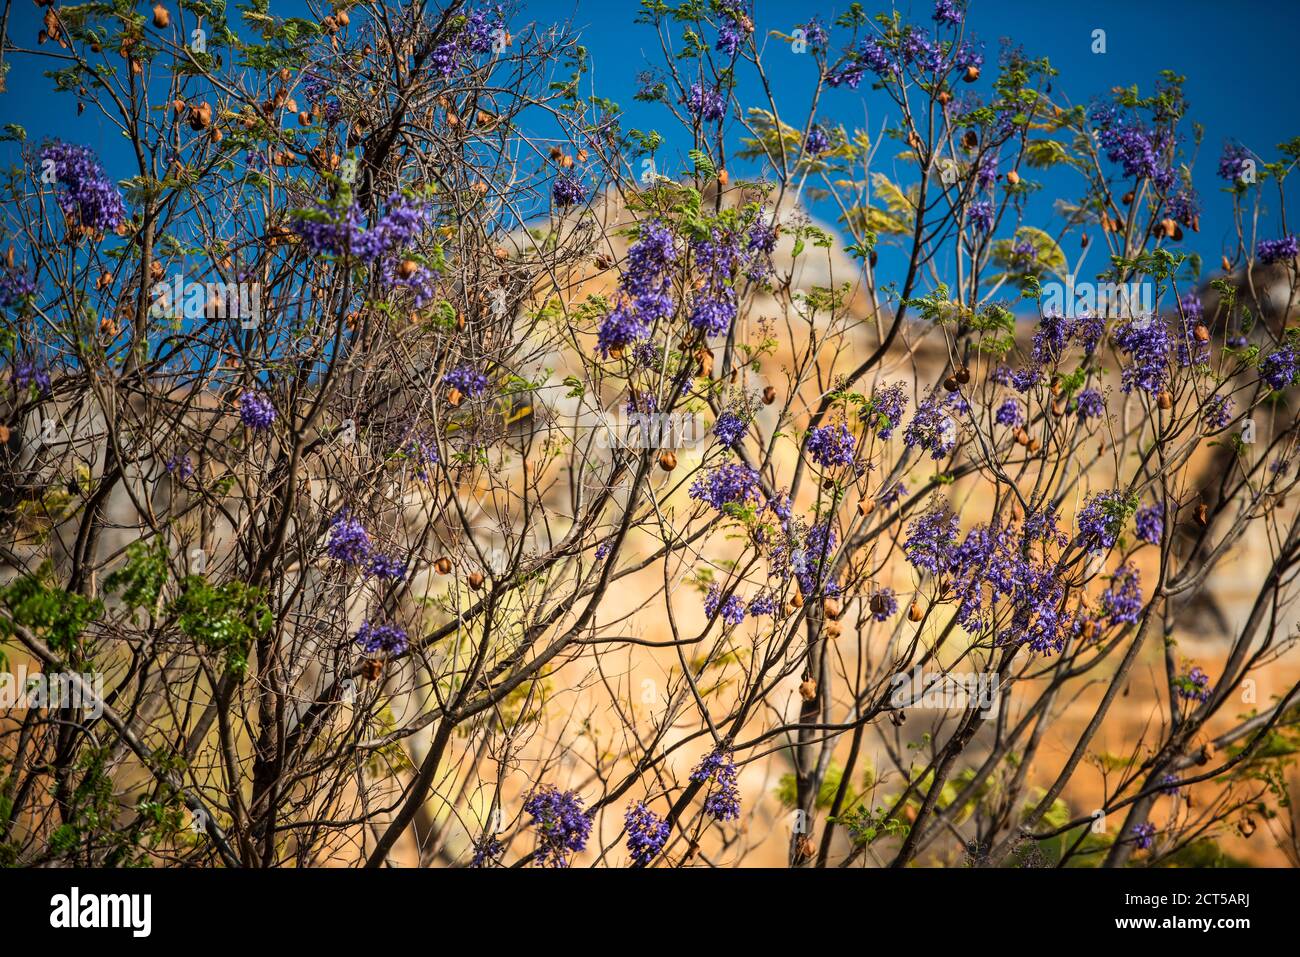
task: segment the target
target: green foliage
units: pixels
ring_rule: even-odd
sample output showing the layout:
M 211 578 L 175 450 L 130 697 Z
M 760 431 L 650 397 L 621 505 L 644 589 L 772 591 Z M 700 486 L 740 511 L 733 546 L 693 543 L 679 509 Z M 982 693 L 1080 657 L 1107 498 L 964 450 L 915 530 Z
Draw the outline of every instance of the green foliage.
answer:
M 153 610 L 168 576 L 166 551 L 161 538 L 156 538 L 149 542 L 139 541 L 127 546 L 127 563 L 109 575 L 105 582 L 105 590 L 115 593 L 119 592 L 125 606 L 133 611 L 140 609 Z
M 55 586 L 48 580 L 51 572 L 47 564 L 35 575 L 22 576 L 0 590 L 0 602 L 15 622 L 31 630 L 54 650 L 67 655 L 74 649 L 78 638 L 87 626 L 102 615 L 103 607 L 101 601 L 88 599 Z M 8 618 L 0 618 L 0 635 L 12 638 L 13 630 Z
M 193 575 L 183 579 L 181 594 L 169 604 L 169 612 L 177 616 L 179 629 L 204 650 L 222 657 L 226 673 L 241 677 L 247 669 L 248 656 L 253 640 L 270 630 L 272 617 L 269 606 L 265 603 L 262 590 L 235 580 L 215 588 L 202 575 Z
M 843 767 L 833 762 L 827 768 L 815 800 L 815 806 L 819 811 L 831 808 L 843 778 Z M 792 808 L 796 807 L 796 796 L 797 792 L 795 774 L 787 773 L 781 777 L 775 792 L 778 799 L 785 807 Z M 842 807 L 849 808 L 857 804 L 857 796 L 851 784 L 846 787 Z

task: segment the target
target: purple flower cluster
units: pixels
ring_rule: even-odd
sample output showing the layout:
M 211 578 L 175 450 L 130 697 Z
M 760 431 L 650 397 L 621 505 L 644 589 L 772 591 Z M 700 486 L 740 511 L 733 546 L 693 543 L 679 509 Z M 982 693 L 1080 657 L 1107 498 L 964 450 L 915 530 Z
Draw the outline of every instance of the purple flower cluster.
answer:
M 489 384 L 488 376 L 467 365 L 461 365 L 447 372 L 443 378 L 443 382 L 447 387 L 456 389 L 468 398 L 474 398 L 485 392 Z
M 981 233 L 987 233 L 992 230 L 994 222 L 994 208 L 992 202 L 988 200 L 979 200 L 970 203 L 967 208 L 968 217 L 974 229 Z
M 332 559 L 351 565 L 362 565 L 370 558 L 372 543 L 368 532 L 360 521 L 352 517 L 346 510 L 338 514 L 331 523 L 325 551 Z
M 856 48 L 849 52 L 844 62 L 826 76 L 827 85 L 833 88 L 843 86 L 856 90 L 867 69 L 882 78 L 897 73 L 897 68 L 888 50 L 874 37 L 867 37 L 859 42 Z
M 748 605 L 747 612 L 751 617 L 774 616 L 777 608 L 775 596 L 767 591 L 751 600 Z
M 431 72 L 445 80 L 454 73 L 458 65 L 474 56 L 484 54 L 492 49 L 494 34 L 503 29 L 504 21 L 499 8 L 474 10 L 464 17 L 462 26 L 454 35 L 436 45 L 429 58 Z
M 625 825 L 627 832 L 627 847 L 634 863 L 638 866 L 646 866 L 662 851 L 671 833 L 671 827 L 666 820 L 656 815 L 642 802 L 637 802 L 625 811 Z
M 552 194 L 555 205 L 561 207 L 577 206 L 586 200 L 586 190 L 582 183 L 575 177 L 568 174 L 561 174 L 556 177 L 553 185 Z
M 762 498 L 758 472 L 748 466 L 737 463 L 726 463 L 698 476 L 690 487 L 688 494 L 691 499 L 703 502 L 720 511 L 729 505 L 744 505 L 758 502 Z
M 1295 348 L 1289 343 L 1264 358 L 1259 365 L 1260 376 L 1273 390 L 1280 390 L 1294 384 L 1300 372 L 1300 365 Z
M 1217 174 L 1220 178 L 1235 185 L 1239 182 L 1248 162 L 1251 158 L 1250 151 L 1240 144 L 1230 142 L 1226 144 L 1219 160 Z
M 195 468 L 189 455 L 175 455 L 166 460 L 164 467 L 166 471 L 180 481 L 186 481 L 194 474 Z
M 7 309 L 19 304 L 36 293 L 37 289 L 36 284 L 25 266 L 20 264 L 14 267 L 0 269 L 0 308 Z
M 1100 595 L 1100 606 L 1102 613 L 1108 617 L 1110 626 L 1135 623 L 1142 609 L 1143 601 L 1138 570 L 1131 563 L 1126 563 L 1114 573 L 1109 588 Z
M 995 413 L 995 420 L 998 424 L 1010 427 L 1017 427 L 1023 424 L 1023 418 L 1019 402 L 1013 398 L 1006 398 Z
M 716 749 L 701 761 L 690 776 L 693 782 L 710 785 L 704 804 L 704 811 L 718 821 L 723 822 L 738 819 L 740 812 L 740 797 L 737 779 L 738 775 L 732 754 L 729 750 Z
M 523 811 L 530 816 L 529 824 L 538 831 L 536 855 L 541 867 L 566 868 L 570 861 L 570 855 L 584 850 L 591 830 L 592 820 L 584 808 L 582 799 L 573 791 L 561 792 L 552 785 L 546 785 L 532 793 L 523 804 Z
M 1105 413 L 1105 399 L 1099 390 L 1090 388 L 1080 392 L 1077 398 L 1077 410 L 1079 417 L 1083 419 L 1094 418 L 1101 418 Z
M 43 148 L 40 157 L 43 165 L 52 170 L 56 180 L 63 188 L 58 197 L 59 206 L 66 216 L 78 226 L 97 232 L 112 230 L 125 220 L 125 209 L 121 196 L 115 184 L 109 179 L 90 148 L 55 140 Z
M 950 393 L 945 396 L 938 392 L 931 392 L 919 405 L 904 433 L 904 441 L 907 446 L 929 451 L 933 460 L 942 460 L 952 452 L 957 442 L 957 431 L 956 422 L 948 410 L 949 405 L 959 410 L 966 404 L 958 393 Z
M 333 124 L 342 118 L 343 110 L 342 103 L 337 99 L 332 99 L 331 94 L 338 88 L 338 82 L 318 67 L 311 67 L 304 71 L 302 82 L 302 94 L 305 101 L 320 112 L 321 116 L 327 124 Z
M 1229 396 L 1216 394 L 1208 398 L 1203 406 L 1202 415 L 1204 423 L 1209 429 L 1216 430 L 1225 428 L 1233 418 L 1233 402 Z
M 1162 539 L 1164 526 L 1163 509 L 1158 503 L 1137 509 L 1134 518 L 1137 536 L 1141 541 L 1151 544 L 1159 544 Z
M 268 397 L 263 392 L 252 390 L 246 390 L 239 396 L 239 412 L 242 423 L 246 426 L 256 431 L 269 430 L 277 416 L 276 410 Z
M 1107 550 L 1114 547 L 1130 509 L 1130 504 L 1118 490 L 1106 490 L 1097 494 L 1085 504 L 1077 516 L 1078 532 L 1076 543 L 1087 550 Z
M 52 383 L 48 370 L 32 359 L 24 359 L 16 361 L 12 374 L 12 382 L 16 393 L 21 393 L 32 390 L 39 396 L 48 396 L 51 390 Z
M 733 593 L 725 602 L 721 601 L 721 593 L 718 585 L 714 585 L 709 589 L 703 604 L 705 614 L 711 620 L 718 616 L 719 611 L 725 624 L 733 626 L 741 624 L 745 616 L 745 603 L 739 596 Z
M 1213 692 L 1209 682 L 1209 676 L 1198 666 L 1193 666 L 1187 674 L 1178 676 L 1173 680 L 1178 697 L 1203 703 L 1208 701 Z
M 376 626 L 365 620 L 355 635 L 355 640 L 367 654 L 380 651 L 394 655 L 403 654 L 409 646 L 409 640 L 405 631 L 400 627 L 388 624 Z
M 722 92 L 710 86 L 706 86 L 700 83 L 695 83 L 690 87 L 686 100 L 686 105 L 689 112 L 704 122 L 712 122 L 719 121 L 724 117 L 726 100 Z
M 745 39 L 753 29 L 752 20 L 747 13 L 745 6 L 740 0 L 721 0 L 718 5 L 721 17 L 718 29 L 716 49 L 729 57 L 735 57 L 744 44 Z
M 937 0 L 932 15 L 932 19 L 942 26 L 956 26 L 962 22 L 963 14 L 961 7 L 953 0 Z
M 1168 130 L 1146 128 L 1130 115 L 1109 104 L 1100 104 L 1091 110 L 1091 118 L 1097 128 L 1097 141 L 1106 152 L 1109 162 L 1122 164 L 1125 177 L 1136 179 L 1149 179 L 1162 192 L 1168 191 L 1175 182 L 1175 174 L 1171 164 L 1173 137 Z
M 1284 261 L 1293 261 L 1300 252 L 1300 242 L 1295 235 L 1289 235 L 1280 239 L 1272 240 L 1261 240 L 1257 247 L 1257 256 L 1263 264 L 1271 264 Z
M 690 324 L 710 338 L 714 338 L 727 332 L 736 318 L 737 310 L 735 303 L 728 298 L 703 298 L 697 301 L 689 319 Z
M 817 52 L 825 49 L 829 40 L 829 34 L 819 18 L 815 16 L 800 28 L 804 31 L 804 39 L 810 49 Z
M 620 281 L 618 302 L 603 322 L 598 337 L 598 348 L 604 356 L 649 336 L 654 322 L 669 318 L 674 308 L 670 293 L 669 267 L 676 261 L 678 253 L 670 230 L 660 222 L 651 222 L 642 226 L 638 240 L 631 245 Z
M 1132 319 L 1117 327 L 1113 335 L 1113 339 L 1117 348 L 1131 358 L 1131 363 L 1123 368 L 1121 374 L 1121 389 L 1127 394 L 1138 388 L 1154 395 L 1165 388 L 1169 374 L 1168 363 L 1171 346 L 1169 326 L 1162 320 L 1154 317 Z
M 820 125 L 814 125 L 809 131 L 805 140 L 804 149 L 809 154 L 815 156 L 825 152 L 830 149 L 831 144 L 829 135 L 825 128 Z
M 1149 822 L 1136 824 L 1131 828 L 1132 839 L 1137 848 L 1144 850 L 1149 849 L 1153 844 L 1156 831 L 1155 825 Z
M 428 203 L 396 192 L 389 197 L 383 215 L 373 227 L 368 227 L 358 205 L 353 202 L 340 209 L 318 203 L 315 211 L 299 212 L 292 225 L 292 229 L 312 252 L 321 255 L 351 256 L 364 263 L 371 264 L 388 254 L 411 244 L 421 233 L 429 221 L 430 207 Z
M 806 440 L 806 448 L 813 461 L 824 468 L 844 467 L 853 464 L 856 441 L 854 436 L 847 426 L 842 424 L 819 427 L 810 431 Z
M 874 388 L 869 403 L 868 412 L 880 438 L 889 439 L 895 429 L 900 423 L 908 401 L 905 383 L 900 381 L 887 386 Z
M 949 567 L 959 532 L 959 519 L 948 507 L 932 507 L 909 524 L 907 537 L 904 542 L 903 549 L 908 561 L 915 567 L 932 575 L 937 575 Z
M 748 426 L 746 418 L 732 410 L 725 410 L 719 416 L 713 428 L 713 433 L 724 446 L 731 447 L 743 438 L 746 433 Z

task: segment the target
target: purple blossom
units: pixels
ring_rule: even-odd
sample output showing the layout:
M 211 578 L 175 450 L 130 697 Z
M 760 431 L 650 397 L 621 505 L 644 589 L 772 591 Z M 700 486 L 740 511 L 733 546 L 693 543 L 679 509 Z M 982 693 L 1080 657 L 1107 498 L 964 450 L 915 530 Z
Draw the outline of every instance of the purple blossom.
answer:
M 777 606 L 775 597 L 770 593 L 765 592 L 751 600 L 748 605 L 747 612 L 752 617 L 767 616 L 771 616 L 775 615 Z
M 728 299 L 706 298 L 698 301 L 688 320 L 693 327 L 702 331 L 706 336 L 711 338 L 719 336 L 727 332 L 736 318 L 737 310 L 735 303 Z
M 1300 242 L 1295 235 L 1289 235 L 1280 239 L 1272 240 L 1260 240 L 1257 249 L 1257 255 L 1262 263 L 1267 264 L 1294 260 L 1300 252 Z
M 851 431 L 842 423 L 837 425 L 819 427 L 810 431 L 806 440 L 806 448 L 813 461 L 824 468 L 832 468 L 850 465 L 853 461 L 856 441 Z
M 1081 391 L 1077 398 L 1077 411 L 1080 419 L 1099 418 L 1105 414 L 1105 399 L 1099 390 L 1091 388 Z
M 485 392 L 489 384 L 489 379 L 487 375 L 474 369 L 467 365 L 461 365 L 451 370 L 444 375 L 443 382 L 447 387 L 456 389 L 468 398 L 475 398 Z
M 973 227 L 980 233 L 987 233 L 992 230 L 994 222 L 994 210 L 992 202 L 988 200 L 979 200 L 968 204 L 968 217 Z
M 713 433 L 723 445 L 730 447 L 734 445 L 744 437 L 748 427 L 746 419 L 732 410 L 725 410 L 718 418 L 713 429 Z
M 956 424 L 945 407 L 951 401 L 935 391 L 925 398 L 918 407 L 904 433 L 904 443 L 910 447 L 917 447 L 929 451 L 933 460 L 941 460 L 950 454 L 956 446 L 957 438 Z
M 716 749 L 704 758 L 691 774 L 691 780 L 696 783 L 708 784 L 708 791 L 704 804 L 704 810 L 717 821 L 723 822 L 738 819 L 740 812 L 740 801 L 737 770 L 730 750 Z
M 64 188 L 58 195 L 59 206 L 66 216 L 78 226 L 96 232 L 103 232 L 115 228 L 125 220 L 125 208 L 117 187 L 106 175 L 91 149 L 57 140 L 43 147 L 40 155 L 42 164 L 53 171 L 56 182 Z
M 578 205 L 584 202 L 586 198 L 586 191 L 584 186 L 577 178 L 567 174 L 560 174 L 555 179 L 552 192 L 554 202 L 556 206 L 563 207 Z
M 814 125 L 808 132 L 804 145 L 805 153 L 815 156 L 830 150 L 831 144 L 829 135 L 825 128 L 820 125 Z
M 1126 563 L 1114 573 L 1109 587 L 1100 597 L 1101 612 L 1108 617 L 1110 626 L 1136 623 L 1142 608 L 1143 600 L 1138 571 L 1133 565 Z
M 886 587 L 880 587 L 871 595 L 870 606 L 873 619 L 878 622 L 885 622 L 897 612 L 898 606 L 898 600 L 892 588 Z
M 625 813 L 625 825 L 627 832 L 627 847 L 634 863 L 638 866 L 646 866 L 661 852 L 671 834 L 671 827 L 666 820 L 661 818 L 648 809 L 644 803 L 638 802 L 627 809 Z
M 165 461 L 164 466 L 166 471 L 180 481 L 186 481 L 194 474 L 195 468 L 189 455 L 175 455 Z
M 1157 545 L 1162 541 L 1164 527 L 1163 508 L 1157 503 L 1137 509 L 1134 516 L 1136 532 L 1139 539 L 1144 542 Z
M 1149 822 L 1143 822 L 1133 826 L 1131 831 L 1133 843 L 1140 849 L 1146 850 L 1150 848 L 1153 844 L 1156 831 L 1155 825 Z
M 405 578 L 405 562 L 397 557 L 374 552 L 370 557 L 367 570 L 371 576 L 388 581 L 399 582 Z
M 372 544 L 369 534 L 362 523 L 348 512 L 343 510 L 332 521 L 326 546 L 326 552 L 331 558 L 349 565 L 363 565 L 371 556 Z
M 715 584 L 709 589 L 703 604 L 705 615 L 711 620 L 721 612 L 721 616 L 725 624 L 734 626 L 742 623 L 745 615 L 745 605 L 742 599 L 734 593 L 724 601 L 721 600 L 721 593 L 719 587 Z
M 669 317 L 674 309 L 669 293 L 668 268 L 676 261 L 678 255 L 671 231 L 661 223 L 654 221 L 642 226 L 638 240 L 631 245 L 620 281 L 618 304 L 605 319 L 599 332 L 598 349 L 605 355 L 648 337 L 654 322 Z
M 1013 398 L 1007 398 L 999 407 L 995 415 L 995 420 L 998 424 L 1010 427 L 1017 427 L 1021 425 L 1023 420 L 1019 402 Z
M 1246 165 L 1251 159 L 1250 152 L 1240 144 L 1230 142 L 1226 144 L 1219 160 L 1217 174 L 1220 178 L 1235 185 L 1239 182 L 1246 169 Z
M 409 646 L 409 640 L 405 631 L 400 627 L 388 624 L 376 626 L 365 620 L 355 635 L 355 640 L 367 654 L 381 651 L 390 654 L 399 655 L 405 652 Z
M 1168 325 L 1157 317 L 1131 319 L 1117 327 L 1113 336 L 1116 346 L 1132 360 L 1130 364 L 1124 367 L 1121 374 L 1121 389 L 1127 394 L 1138 388 L 1151 394 L 1156 394 L 1164 389 L 1169 375 L 1168 362 L 1171 345 Z
M 1280 390 L 1294 384 L 1300 371 L 1300 364 L 1297 359 L 1297 354 L 1292 344 L 1288 343 L 1264 358 L 1259 365 L 1260 376 L 1273 390 Z
M 546 785 L 533 792 L 524 802 L 523 811 L 530 816 L 529 824 L 537 830 L 537 857 L 539 866 L 557 868 L 568 867 L 571 860 L 570 855 L 584 850 L 591 830 L 591 818 L 584 808 L 582 799 L 573 791 L 561 792 L 552 785 Z
M 688 494 L 691 499 L 704 502 L 721 512 L 728 505 L 744 505 L 758 502 L 762 498 L 758 472 L 743 464 L 727 463 L 698 476 L 690 487 Z
M 48 370 L 31 359 L 24 359 L 16 362 L 12 374 L 12 382 L 16 393 L 20 394 L 30 390 L 39 396 L 47 396 L 51 393 L 52 383 Z
M 276 411 L 269 398 L 261 391 L 247 390 L 239 396 L 239 412 L 242 423 L 253 430 L 260 431 L 269 429 L 277 416 Z
M 955 26 L 961 24 L 963 17 L 962 9 L 953 0 L 937 0 L 932 16 L 933 20 L 942 26 Z
M 957 543 L 959 524 L 957 516 L 946 507 L 933 507 L 910 523 L 903 549 L 908 561 L 915 567 L 932 575 L 937 575 L 948 567 Z
M 875 388 L 872 393 L 869 406 L 869 418 L 881 439 L 889 439 L 895 429 L 900 423 L 908 401 L 905 383 L 900 381 L 887 386 Z
M 359 206 L 354 202 L 338 209 L 318 202 L 314 210 L 298 213 L 291 227 L 313 253 L 320 255 L 351 256 L 364 263 L 373 264 L 386 254 L 407 247 L 418 237 L 428 223 L 431 208 L 427 202 L 409 197 L 397 192 L 389 196 L 383 216 L 372 227 L 368 227 Z
M 1204 404 L 1202 414 L 1203 420 L 1207 427 L 1213 430 L 1217 430 L 1225 428 L 1233 418 L 1233 403 L 1229 396 L 1216 394 L 1209 397 Z
M 1174 680 L 1175 689 L 1178 696 L 1186 700 L 1193 700 L 1203 703 L 1209 700 L 1213 692 L 1209 682 L 1209 676 L 1198 666 L 1193 666 L 1187 674 L 1178 676 Z
M 719 90 L 699 83 L 693 83 L 689 90 L 686 101 L 686 105 L 689 112 L 701 120 L 707 122 L 719 121 L 725 116 L 725 98 Z
M 1080 510 L 1077 520 L 1079 531 L 1076 541 L 1078 545 L 1090 551 L 1098 549 L 1106 550 L 1114 547 L 1122 528 L 1130 506 L 1119 490 L 1106 490 L 1097 494 Z

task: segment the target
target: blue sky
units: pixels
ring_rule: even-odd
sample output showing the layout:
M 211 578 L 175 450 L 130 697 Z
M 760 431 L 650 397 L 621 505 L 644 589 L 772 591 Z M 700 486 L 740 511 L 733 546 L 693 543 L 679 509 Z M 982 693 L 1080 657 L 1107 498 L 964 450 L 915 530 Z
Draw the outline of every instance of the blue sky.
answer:
M 1060 72 L 1054 91 L 1078 104 L 1106 94 L 1113 86 L 1135 84 L 1149 92 L 1159 69 L 1169 68 L 1186 76 L 1192 117 L 1206 127 L 1194 180 L 1205 208 L 1200 235 L 1189 235 L 1182 247 L 1200 252 L 1213 264 L 1230 237 L 1229 203 L 1213 173 L 1225 138 L 1239 139 L 1267 160 L 1275 157 L 1275 144 L 1300 134 L 1293 44 L 1300 33 L 1300 4 L 1286 0 L 1254 0 L 1247 6 L 1189 0 L 1136 3 L 1101 0 L 1068 4 L 1017 0 L 976 0 L 968 16 L 968 30 L 984 42 L 986 56 L 995 61 L 1000 37 L 1011 36 L 1033 56 L 1047 56 Z M 514 20 L 573 21 L 592 55 L 596 89 L 625 108 L 625 126 L 662 129 L 668 137 L 667 159 L 681 161 L 687 146 L 661 107 L 633 102 L 637 74 L 656 63 L 658 47 L 651 29 L 632 24 L 638 7 L 634 2 L 531 0 Z M 73 97 L 52 92 L 41 72 L 49 65 L 10 54 L 9 90 L 0 97 L 0 121 L 21 123 L 33 140 L 56 136 L 96 146 L 113 175 L 129 174 L 117 135 L 90 112 L 77 119 Z M 765 60 L 784 107 L 796 112 L 805 102 L 813 65 L 772 39 Z M 869 112 L 872 132 L 877 131 L 888 104 L 884 93 L 869 91 L 865 83 L 859 91 L 833 90 L 824 97 L 819 118 L 831 122 L 859 122 Z M 805 2 L 794 4 L 757 0 L 755 18 L 760 36 L 773 29 L 787 32 L 816 12 L 829 23 L 848 3 Z M 33 44 L 42 10 L 23 0 L 13 5 L 9 26 L 10 37 L 24 46 Z M 1049 198 L 1058 194 L 1073 198 L 1078 180 L 1064 173 L 1061 178 L 1041 177 L 1047 185 L 1037 224 L 1051 229 Z M 1274 195 L 1270 192 L 1260 235 L 1276 236 L 1280 228 Z M 907 18 L 928 24 L 932 4 L 928 1 L 896 5 Z M 270 0 L 273 14 L 302 14 L 301 3 Z M 1106 30 L 1107 53 L 1091 53 L 1093 30 Z M 888 8 L 867 2 L 868 13 Z M 743 83 L 742 96 L 754 86 Z

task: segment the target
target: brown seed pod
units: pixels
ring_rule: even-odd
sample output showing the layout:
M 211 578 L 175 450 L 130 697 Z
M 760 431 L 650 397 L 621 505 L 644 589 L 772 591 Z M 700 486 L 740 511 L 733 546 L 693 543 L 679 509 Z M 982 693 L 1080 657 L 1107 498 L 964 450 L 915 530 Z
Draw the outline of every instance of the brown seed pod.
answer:
M 160 4 L 153 6 L 153 24 L 158 29 L 164 29 L 168 27 L 170 23 L 170 15 L 168 10 Z
M 224 134 L 219 127 L 213 127 L 210 132 L 210 138 L 213 143 L 219 143 L 224 139 Z
M 874 511 L 876 504 L 875 499 L 864 499 L 858 502 L 857 509 L 858 513 L 863 517 L 869 516 Z
M 448 392 L 447 397 L 448 404 L 454 408 L 459 406 L 463 400 L 463 395 L 459 389 L 453 386 Z
M 825 618 L 832 620 L 836 620 L 840 618 L 842 614 L 842 609 L 839 603 L 830 597 L 823 600 L 823 613 Z
M 1123 205 L 1131 205 L 1135 197 L 1134 191 L 1128 191 L 1120 198 Z
M 350 21 L 350 15 L 344 10 L 340 10 L 335 13 L 335 18 L 341 27 L 345 27 L 349 25 Z
M 720 185 L 725 187 L 729 182 L 729 172 L 724 168 L 718 169 L 717 179 Z
M 695 356 L 698 366 L 698 375 L 706 378 L 711 377 L 714 361 L 713 353 L 708 348 L 701 348 L 696 352 Z
M 1019 427 L 1014 434 L 1014 438 L 1015 442 L 1023 447 L 1028 446 L 1031 441 L 1027 432 L 1023 427 Z
M 796 591 L 791 598 L 791 602 L 795 608 L 802 608 L 804 601 L 802 594 Z
M 678 462 L 676 454 L 671 450 L 663 450 L 659 457 L 659 464 L 661 469 L 666 472 L 672 472 L 677 466 Z
M 585 149 L 579 149 L 576 153 L 576 161 L 580 163 L 586 163 L 589 157 L 588 151 Z
M 472 572 L 467 577 L 467 582 L 470 588 L 476 591 L 480 590 L 483 586 L 484 582 L 484 577 L 482 573 L 478 572 Z
M 978 136 L 975 130 L 969 129 L 963 134 L 962 141 L 963 147 L 968 150 L 974 150 L 978 145 Z
M 450 574 L 452 567 L 452 563 L 449 557 L 443 556 L 437 559 L 434 564 L 435 569 L 438 573 L 444 576 Z
M 551 147 L 549 152 L 550 158 L 554 161 L 558 161 L 563 155 L 563 150 L 559 145 Z
M 399 276 L 403 279 L 409 279 L 415 275 L 420 269 L 420 265 L 416 262 L 412 260 L 403 260 L 398 267 Z
M 1090 243 L 1090 237 L 1086 232 L 1081 235 L 1081 247 L 1086 249 Z
M 1028 447 L 1027 447 L 1030 454 L 1034 454 L 1038 452 L 1041 447 L 1041 443 L 1037 438 L 1030 440 Z
M 799 691 L 801 698 L 805 701 L 811 701 L 815 699 L 817 695 L 817 684 L 813 679 L 809 678 L 801 682 L 799 686 Z
M 298 114 L 298 123 L 302 126 L 307 126 L 311 124 L 312 120 L 310 114 L 306 111 L 300 111 Z
M 882 615 L 886 612 L 888 605 L 885 597 L 881 592 L 877 592 L 871 595 L 869 604 L 871 612 L 876 615 Z
M 959 383 L 956 377 L 952 375 L 950 375 L 943 380 L 943 388 L 949 392 L 956 392 L 959 388 Z
M 199 131 L 205 129 L 211 125 L 212 117 L 212 112 L 211 107 L 207 102 L 203 102 L 196 107 L 191 108 L 189 118 L 189 124 L 192 130 Z
M 963 78 L 964 82 L 972 83 L 978 80 L 980 75 L 980 71 L 978 67 L 971 65 L 966 68 Z
M 1161 390 L 1157 395 L 1157 404 L 1160 409 L 1165 410 L 1170 410 L 1173 404 L 1172 395 L 1166 390 Z
M 774 387 L 769 385 L 764 388 L 762 395 L 762 402 L 766 405 L 772 405 L 776 398 L 776 391 Z
M 1203 528 L 1208 526 L 1208 508 L 1205 502 L 1201 502 L 1197 504 L 1194 513 L 1194 519 L 1196 524 Z
M 952 96 L 950 92 L 946 90 L 942 90 L 937 94 L 937 99 L 941 106 L 945 106 L 952 101 Z
M 1006 175 L 1007 183 L 1012 186 L 1018 185 L 1020 181 L 1020 177 L 1017 170 L 1012 169 Z
M 383 663 L 382 659 L 367 659 L 363 662 L 362 669 L 362 674 L 365 679 L 371 681 L 377 680 L 381 676 L 383 669 Z
M 1232 273 L 1232 266 L 1226 255 L 1223 255 L 1221 261 L 1221 267 L 1223 272 L 1228 273 Z
M 915 622 L 921 621 L 924 616 L 924 613 L 918 601 L 914 601 L 910 606 L 908 616 L 910 621 Z
M 954 377 L 958 383 L 963 384 L 969 383 L 971 379 L 971 374 L 968 368 L 963 366 L 955 370 Z
M 1064 399 L 1058 399 L 1053 402 L 1051 407 L 1054 414 L 1060 416 L 1064 414 L 1066 410 L 1066 404 Z
M 1198 323 L 1194 329 L 1194 335 L 1198 342 L 1208 342 L 1210 339 L 1210 333 L 1207 327 L 1203 323 Z
M 7 444 L 11 435 L 11 431 L 7 425 L 0 424 L 0 445 Z
M 838 621 L 829 621 L 825 623 L 824 631 L 828 639 L 838 639 L 842 634 L 842 627 Z
M 109 337 L 116 337 L 118 330 L 116 323 L 109 317 L 104 317 L 100 319 L 99 330 L 102 335 Z

